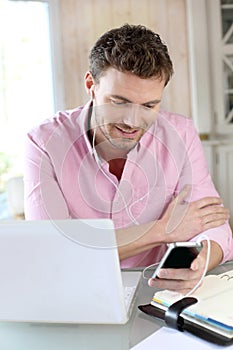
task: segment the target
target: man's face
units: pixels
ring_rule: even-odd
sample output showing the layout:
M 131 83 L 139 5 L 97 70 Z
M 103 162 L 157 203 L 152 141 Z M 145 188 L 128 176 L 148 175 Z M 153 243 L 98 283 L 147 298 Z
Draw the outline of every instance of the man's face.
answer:
M 96 145 L 101 144 L 115 150 L 120 150 L 126 153 L 130 151 L 138 142 L 151 125 L 156 119 L 157 113 L 160 107 L 161 100 L 164 87 L 164 82 L 159 79 L 142 79 L 132 74 L 120 72 L 114 68 L 110 68 L 106 72 L 99 80 L 98 84 L 93 87 L 93 102 L 94 110 L 91 121 L 91 127 L 96 129 Z

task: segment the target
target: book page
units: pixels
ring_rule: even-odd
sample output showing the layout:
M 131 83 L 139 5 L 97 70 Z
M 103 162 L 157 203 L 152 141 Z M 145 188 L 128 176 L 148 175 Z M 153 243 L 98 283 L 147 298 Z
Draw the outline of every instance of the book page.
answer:
M 216 321 L 228 326 L 229 330 L 233 330 L 233 270 L 217 275 L 209 275 L 204 278 L 203 283 L 191 296 L 192 296 L 198 299 L 198 303 L 193 305 L 189 307 L 183 312 L 196 317 L 200 316 L 207 321 Z M 166 291 L 160 291 L 155 293 L 152 302 L 153 306 L 153 301 L 161 304 L 167 306 L 169 306 L 176 301 L 185 297 L 182 294 L 170 291 L 164 290 Z

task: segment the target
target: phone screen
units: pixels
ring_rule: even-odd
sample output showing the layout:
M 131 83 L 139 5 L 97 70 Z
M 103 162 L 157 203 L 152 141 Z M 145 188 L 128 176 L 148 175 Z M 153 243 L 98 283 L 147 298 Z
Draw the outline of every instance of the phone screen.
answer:
M 189 268 L 192 262 L 197 256 L 200 252 L 202 248 L 202 243 L 190 242 L 176 242 L 178 243 L 174 243 L 168 244 L 168 249 L 161 260 L 158 266 L 154 272 L 152 278 L 155 278 L 160 268 Z
M 163 264 L 162 268 L 189 268 L 192 262 L 199 253 L 199 250 L 195 247 L 176 247 L 171 250 L 171 251 L 169 255 Z

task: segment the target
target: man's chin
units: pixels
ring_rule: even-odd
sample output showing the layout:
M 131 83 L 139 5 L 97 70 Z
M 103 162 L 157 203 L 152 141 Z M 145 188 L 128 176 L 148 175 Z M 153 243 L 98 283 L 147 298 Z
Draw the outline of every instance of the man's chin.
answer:
M 124 139 L 120 141 L 112 140 L 110 141 L 111 145 L 116 149 L 122 150 L 129 151 L 135 147 L 137 145 L 138 141 L 139 140 L 126 139 Z

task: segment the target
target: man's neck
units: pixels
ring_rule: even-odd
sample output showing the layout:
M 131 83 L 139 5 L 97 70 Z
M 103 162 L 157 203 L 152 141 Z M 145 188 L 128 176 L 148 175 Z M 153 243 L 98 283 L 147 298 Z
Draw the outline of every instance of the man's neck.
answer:
M 118 181 L 120 181 L 124 168 L 128 152 L 128 151 L 121 149 L 117 149 L 111 146 L 107 141 L 100 143 L 98 142 L 98 138 L 96 135 L 95 140 L 96 142 L 97 140 L 97 144 L 98 145 L 94 146 L 99 156 L 107 162 L 109 163 L 109 171 L 114 175 L 117 177 Z M 90 129 L 88 136 L 91 143 L 92 145 L 93 143 L 93 129 Z

